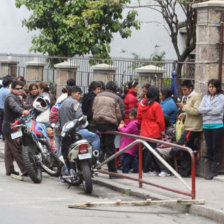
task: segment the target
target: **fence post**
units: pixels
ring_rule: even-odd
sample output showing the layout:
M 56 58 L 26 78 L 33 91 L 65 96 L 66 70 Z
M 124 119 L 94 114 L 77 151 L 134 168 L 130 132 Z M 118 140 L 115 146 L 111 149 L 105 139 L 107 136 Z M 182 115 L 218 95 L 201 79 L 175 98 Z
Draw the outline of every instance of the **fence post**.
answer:
M 93 81 L 104 81 L 102 82 L 107 83 L 109 81 L 115 81 L 115 73 L 117 69 L 117 67 L 112 65 L 106 64 L 98 64 L 94 66 L 92 66 L 93 72 Z
M 193 153 L 192 166 L 192 173 L 191 171 L 192 175 L 192 199 L 195 199 L 196 195 L 196 183 L 195 179 L 196 173 L 196 158 L 197 152 L 194 151 Z
M 164 74 L 166 70 L 164 68 L 155 66 L 153 65 L 146 65 L 148 66 L 139 67 L 141 68 L 136 68 L 135 70 L 139 75 L 139 91 L 141 90 L 143 85 L 147 83 L 149 83 L 158 87 L 159 89 L 160 87 L 161 89 L 162 83 L 163 74 Z
M 44 67 L 46 64 L 46 63 L 38 61 L 39 60 L 34 60 L 36 61 L 32 61 L 26 62 L 26 76 L 27 86 L 29 86 L 29 84 L 38 82 L 43 81 L 44 71 Z
M 3 77 L 9 75 L 15 77 L 16 77 L 17 71 L 17 64 L 19 63 L 18 61 L 7 59 L 9 60 L 2 60 L 0 61 L 1 67 L 0 77 Z
M 76 73 L 79 66 L 76 65 L 70 61 L 64 61 L 66 62 L 59 63 L 54 66 L 55 67 L 57 72 L 56 77 L 56 85 L 57 83 L 56 92 L 56 96 L 59 96 L 61 93 L 62 88 L 66 86 L 67 80 L 72 78 L 73 79 L 77 81 L 76 78 Z
M 141 181 L 142 181 L 142 144 L 139 144 L 139 186 L 141 189 L 143 185 Z

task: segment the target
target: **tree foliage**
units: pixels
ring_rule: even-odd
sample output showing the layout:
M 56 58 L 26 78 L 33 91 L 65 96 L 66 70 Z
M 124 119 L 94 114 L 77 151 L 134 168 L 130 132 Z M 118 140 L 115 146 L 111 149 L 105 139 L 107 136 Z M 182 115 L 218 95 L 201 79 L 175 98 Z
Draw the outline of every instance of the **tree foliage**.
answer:
M 160 8 L 160 11 L 168 27 L 170 37 L 176 53 L 178 60 L 179 61 L 183 62 L 195 48 L 196 40 L 196 29 L 197 15 L 196 11 L 193 7 L 192 9 L 192 4 L 197 2 L 201 2 L 203 0 L 155 0 Z M 183 52 L 180 51 L 178 40 L 178 35 L 182 27 L 186 27 L 186 33 L 185 44 Z M 180 19 L 178 15 L 178 12 L 180 12 L 180 8 L 184 15 L 184 20 L 180 22 Z
M 127 8 L 139 8 L 143 7 L 146 8 L 150 8 L 159 12 L 163 17 L 166 23 L 166 29 L 168 32 L 170 37 L 177 56 L 178 61 L 181 62 L 185 61 L 186 59 L 195 48 L 196 42 L 196 33 L 197 11 L 191 6 L 195 3 L 202 2 L 206 0 L 154 0 L 149 4 L 145 4 L 143 5 L 141 0 L 138 0 L 138 5 L 133 6 L 131 5 L 126 5 Z M 185 45 L 183 51 L 180 50 L 180 46 L 178 37 L 181 28 L 185 28 L 186 32 Z M 182 18 L 180 18 L 180 13 L 181 15 Z
M 27 19 L 23 20 L 23 25 L 27 27 L 29 31 L 37 30 L 39 31 L 37 35 L 33 36 L 31 52 L 40 52 L 51 56 L 53 55 L 71 57 L 75 55 L 83 55 L 88 54 L 98 58 L 108 58 L 110 51 L 110 44 L 113 37 L 113 33 L 119 32 L 122 38 L 127 38 L 131 36 L 131 28 L 140 29 L 139 24 L 136 20 L 137 12 L 133 10 L 129 12 L 125 18 L 123 18 L 123 4 L 130 3 L 130 0 L 111 1 L 107 0 L 46 0 L 42 1 L 38 0 L 16 0 L 16 6 L 20 7 L 24 5 L 28 10 L 32 12 L 31 16 Z

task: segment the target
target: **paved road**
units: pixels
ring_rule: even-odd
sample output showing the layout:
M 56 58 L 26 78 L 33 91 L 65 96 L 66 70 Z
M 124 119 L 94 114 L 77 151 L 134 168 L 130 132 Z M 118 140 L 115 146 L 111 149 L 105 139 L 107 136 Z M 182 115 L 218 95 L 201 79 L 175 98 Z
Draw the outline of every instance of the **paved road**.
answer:
M 171 210 L 167 208 L 159 207 L 102 207 L 87 209 L 71 209 L 67 208 L 67 205 L 73 203 L 91 201 L 114 201 L 118 199 L 125 200 L 136 200 L 136 198 L 123 195 L 120 194 L 102 186 L 94 185 L 94 191 L 92 196 L 85 195 L 81 187 L 72 187 L 68 190 L 65 184 L 58 181 L 58 179 L 45 175 L 41 184 L 33 184 L 27 176 L 24 182 L 13 179 L 10 177 L 5 176 L 4 161 L 0 158 L 0 224 L 24 224 L 28 223 L 37 224 L 58 224 L 64 223 L 68 224 L 81 223 L 92 223 L 101 224 L 109 223 L 114 224 L 118 223 L 127 224 L 138 223 L 138 224 L 150 222 L 156 224 L 156 223 L 177 224 L 177 223 L 186 224 L 190 222 L 194 222 L 194 224 L 211 224 L 215 222 L 199 217 L 187 214 L 180 213 Z

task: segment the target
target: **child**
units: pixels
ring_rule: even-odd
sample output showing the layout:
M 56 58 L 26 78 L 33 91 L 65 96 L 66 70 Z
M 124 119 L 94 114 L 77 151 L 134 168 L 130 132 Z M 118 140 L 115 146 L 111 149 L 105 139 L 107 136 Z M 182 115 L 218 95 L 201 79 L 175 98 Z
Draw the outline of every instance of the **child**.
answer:
M 128 173 L 132 167 L 133 169 L 132 173 L 138 173 L 138 163 L 137 154 L 139 145 L 137 144 L 132 147 L 126 150 L 122 155 L 122 166 L 123 164 L 122 172 L 124 173 Z M 119 126 L 119 131 L 126 133 L 137 135 L 139 135 L 139 129 L 140 127 L 138 122 L 136 119 L 137 113 L 137 109 L 135 108 L 131 108 L 129 114 L 130 123 L 127 124 L 129 125 L 121 124 Z M 136 139 L 124 136 L 123 135 L 120 147 L 120 151 L 122 149 L 134 141 Z
M 57 154 L 57 147 L 55 139 L 55 135 L 54 130 L 52 127 L 48 126 L 47 129 L 47 134 L 50 146 L 52 151 L 56 154 Z

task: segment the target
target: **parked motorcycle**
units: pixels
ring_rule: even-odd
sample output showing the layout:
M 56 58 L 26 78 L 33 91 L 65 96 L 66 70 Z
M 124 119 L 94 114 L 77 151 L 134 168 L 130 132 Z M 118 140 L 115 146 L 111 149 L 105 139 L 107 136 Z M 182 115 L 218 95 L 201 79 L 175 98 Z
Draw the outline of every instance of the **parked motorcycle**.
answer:
M 11 124 L 12 133 L 11 134 L 11 138 L 18 144 L 22 147 L 22 154 L 24 165 L 29 176 L 34 183 L 40 183 L 42 180 L 42 170 L 43 170 L 50 175 L 55 177 L 60 176 L 62 163 L 57 156 L 51 149 L 48 141 L 44 124 L 34 121 L 35 114 L 35 110 L 30 110 L 30 112 L 27 116 L 19 118 L 15 122 Z
M 93 189 L 92 183 L 93 167 L 96 164 L 98 155 L 98 151 L 93 151 L 90 143 L 86 140 L 82 138 L 82 137 L 77 131 L 80 127 L 85 128 L 88 124 L 88 122 L 84 116 L 83 116 L 78 119 L 73 120 L 68 122 L 63 126 L 61 134 L 62 138 L 62 153 L 67 152 L 67 163 L 69 163 L 70 169 L 65 172 L 66 168 L 65 165 L 62 169 L 62 176 L 63 180 L 71 185 L 77 186 L 83 183 L 84 192 L 90 195 Z

